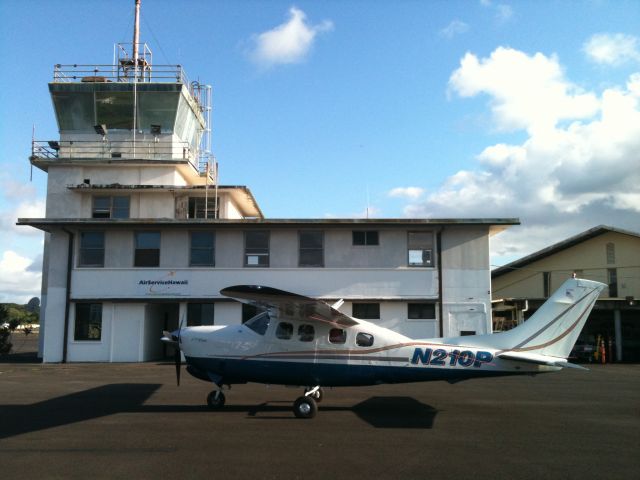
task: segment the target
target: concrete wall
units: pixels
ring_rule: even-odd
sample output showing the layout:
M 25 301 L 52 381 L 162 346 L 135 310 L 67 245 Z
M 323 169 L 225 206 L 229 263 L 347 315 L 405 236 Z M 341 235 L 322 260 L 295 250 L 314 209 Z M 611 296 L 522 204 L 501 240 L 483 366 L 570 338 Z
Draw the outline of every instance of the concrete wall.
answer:
M 442 287 L 444 326 L 443 336 L 458 336 L 463 331 L 474 332 L 478 334 L 492 333 L 491 318 L 491 280 L 489 266 L 489 234 L 487 226 L 469 227 L 462 227 L 452 226 L 442 230 Z
M 437 267 L 407 267 L 407 230 L 380 230 L 380 246 L 352 246 L 351 229 L 324 229 L 325 247 L 324 252 L 325 268 L 349 269 L 368 268 L 381 268 L 435 271 Z M 215 233 L 215 267 L 220 268 L 244 268 L 244 229 L 219 229 L 211 228 Z M 155 228 L 151 225 L 148 230 L 161 231 L 161 267 L 170 268 L 182 268 L 189 266 L 189 256 L 190 242 L 188 229 L 178 230 Z M 278 228 L 270 230 L 270 268 L 298 268 L 299 258 L 298 229 L 287 229 Z M 133 231 L 112 228 L 105 232 L 105 267 L 125 267 L 133 265 Z M 457 257 L 462 255 L 461 251 L 472 250 L 468 255 L 483 253 L 472 241 L 458 247 L 448 246 L 447 257 L 443 264 L 448 265 L 451 259 L 452 271 L 462 270 L 467 271 Z M 96 231 L 93 227 L 86 231 Z

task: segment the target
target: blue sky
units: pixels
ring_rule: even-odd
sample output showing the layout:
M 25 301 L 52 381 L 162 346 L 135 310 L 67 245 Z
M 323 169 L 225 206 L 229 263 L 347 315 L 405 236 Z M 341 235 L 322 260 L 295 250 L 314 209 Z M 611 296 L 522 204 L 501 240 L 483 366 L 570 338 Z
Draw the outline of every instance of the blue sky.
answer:
M 500 265 L 601 223 L 640 232 L 640 4 L 636 0 L 544 1 L 453 0 L 449 1 L 196 1 L 142 0 L 141 40 L 150 44 L 156 64 L 182 64 L 189 77 L 214 86 L 213 149 L 219 162 L 221 183 L 249 186 L 268 218 L 363 217 L 368 205 L 371 217 L 519 217 L 523 223 L 492 238 L 492 264 Z M 43 217 L 47 175 L 35 169 L 30 183 L 29 156 L 32 124 L 40 141 L 59 136 L 47 88 L 55 64 L 111 63 L 114 43 L 132 41 L 133 1 L 0 0 L 0 54 L 5 73 L 0 81 L 0 140 L 4 148 L 0 161 L 0 301 L 21 301 L 39 293 L 42 234 L 29 228 L 13 226 L 17 217 Z

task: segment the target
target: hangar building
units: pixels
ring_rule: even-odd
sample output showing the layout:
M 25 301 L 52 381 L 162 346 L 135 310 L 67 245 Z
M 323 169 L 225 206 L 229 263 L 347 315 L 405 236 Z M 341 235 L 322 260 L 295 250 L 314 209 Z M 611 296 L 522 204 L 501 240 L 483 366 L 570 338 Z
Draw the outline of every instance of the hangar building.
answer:
M 547 247 L 492 271 L 494 304 L 493 311 L 497 330 L 506 319 L 512 326 L 535 312 L 562 283 L 574 273 L 579 277 L 607 283 L 608 287 L 601 293 L 574 349 L 574 355 L 584 361 L 602 360 L 592 354 L 598 351 L 598 339 L 605 344 L 605 360 L 610 361 L 640 361 L 640 265 L 640 233 L 604 225 L 600 225 Z

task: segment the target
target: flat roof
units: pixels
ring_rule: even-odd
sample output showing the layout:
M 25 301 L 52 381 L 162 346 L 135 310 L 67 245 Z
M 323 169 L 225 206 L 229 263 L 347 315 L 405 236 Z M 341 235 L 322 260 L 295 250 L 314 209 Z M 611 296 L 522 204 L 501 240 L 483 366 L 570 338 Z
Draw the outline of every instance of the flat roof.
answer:
M 19 218 L 16 225 L 26 225 L 48 231 L 52 228 L 67 226 L 133 227 L 148 226 L 186 227 L 194 228 L 203 227 L 229 228 L 238 227 L 283 227 L 313 228 L 328 227 L 348 227 L 369 228 L 402 227 L 476 226 L 481 225 L 489 227 L 489 234 L 494 235 L 513 225 L 519 225 L 520 221 L 516 218 L 422 219 L 393 218 L 361 219 L 348 218 L 326 219 L 279 219 L 269 218 L 219 219 L 175 219 L 165 218 L 105 219 L 83 218 Z
M 204 193 L 207 189 L 210 195 L 214 194 L 216 190 L 216 185 L 187 185 L 183 186 L 169 185 L 144 185 L 140 184 L 134 185 L 114 183 L 112 184 L 89 184 L 83 183 L 67 185 L 68 189 L 79 192 L 120 192 L 124 191 L 137 193 L 144 192 L 164 192 L 173 191 L 200 192 Z M 244 217 L 259 218 L 265 218 L 255 198 L 250 190 L 247 186 L 239 185 L 219 185 L 217 188 L 218 194 L 224 193 L 229 195 L 237 206 Z M 166 220 L 164 219 L 152 219 L 154 223 L 158 220 Z M 195 219 L 189 219 L 190 222 Z

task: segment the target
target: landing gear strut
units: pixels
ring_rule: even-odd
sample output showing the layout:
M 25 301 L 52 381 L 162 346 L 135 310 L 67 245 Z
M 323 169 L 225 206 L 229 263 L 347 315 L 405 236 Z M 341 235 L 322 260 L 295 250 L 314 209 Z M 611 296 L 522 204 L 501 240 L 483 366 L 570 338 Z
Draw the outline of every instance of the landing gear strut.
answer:
M 214 390 L 208 394 L 207 399 L 207 404 L 210 409 L 215 410 L 221 409 L 224 405 L 226 400 L 224 393 L 220 390 Z
M 304 393 L 306 397 L 307 396 L 311 396 L 318 404 L 322 401 L 324 394 L 323 390 L 320 386 L 316 386 L 316 387 L 306 389 Z

